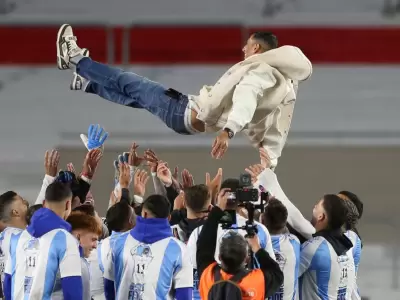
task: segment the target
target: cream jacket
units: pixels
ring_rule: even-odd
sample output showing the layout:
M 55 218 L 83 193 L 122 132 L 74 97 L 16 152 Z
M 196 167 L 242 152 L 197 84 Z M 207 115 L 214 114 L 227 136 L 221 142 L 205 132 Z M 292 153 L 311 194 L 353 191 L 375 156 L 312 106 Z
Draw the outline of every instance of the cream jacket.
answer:
M 194 103 L 193 107 L 198 113 L 197 118 L 205 123 L 207 132 L 216 132 L 226 127 L 235 132 L 241 131 L 247 136 L 254 147 L 262 146 L 266 148 L 272 160 L 276 162 L 280 156 L 288 134 L 293 114 L 297 91 L 298 82 L 308 79 L 312 72 L 312 64 L 299 48 L 292 46 L 282 46 L 282 47 L 249 57 L 230 68 L 218 81 L 214 86 L 204 86 L 200 91 L 199 95 L 190 97 Z

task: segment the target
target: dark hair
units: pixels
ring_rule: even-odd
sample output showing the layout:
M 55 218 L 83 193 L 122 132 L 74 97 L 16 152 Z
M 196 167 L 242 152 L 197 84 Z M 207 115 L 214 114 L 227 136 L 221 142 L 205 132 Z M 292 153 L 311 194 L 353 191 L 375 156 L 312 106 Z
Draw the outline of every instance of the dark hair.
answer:
M 26 221 L 29 226 L 32 217 L 36 211 L 44 207 L 43 206 L 42 204 L 36 204 L 34 205 L 29 207 L 27 211 L 26 217 Z
M 359 219 L 361 219 L 363 212 L 363 203 L 356 194 L 353 193 L 349 191 L 342 191 L 338 193 L 342 195 L 343 195 L 349 199 L 357 208 L 359 216 Z
M 90 216 L 95 217 L 95 209 L 93 205 L 85 204 L 75 207 L 72 211 L 73 212 L 80 212 Z
M 207 186 L 203 184 L 198 184 L 200 185 L 195 185 L 191 187 L 189 187 L 184 190 L 185 196 L 185 200 L 186 206 L 192 210 L 197 213 L 203 211 L 208 208 L 205 207 L 205 206 L 210 197 L 210 193 L 208 188 Z
M 278 40 L 276 36 L 273 33 L 269 32 L 256 32 L 251 35 L 251 36 L 253 39 L 260 43 L 262 47 L 266 50 L 274 49 L 278 47 Z
M 240 183 L 239 179 L 233 178 L 229 178 L 225 180 L 224 180 L 221 185 L 221 189 L 227 188 L 230 189 L 230 192 L 235 193 L 236 193 L 237 189 L 241 188 L 240 187 Z M 238 201 L 237 203 L 236 199 L 235 201 L 229 201 L 226 208 L 230 210 L 233 210 L 237 208 Z
M 170 213 L 170 209 L 171 205 L 168 199 L 164 196 L 155 194 L 148 197 L 143 203 L 143 209 L 150 211 L 152 215 L 156 218 L 168 218 L 168 217 Z
M 328 194 L 323 196 L 323 206 L 327 215 L 328 221 L 328 225 L 330 229 L 335 230 L 339 229 L 345 224 L 346 220 L 347 213 L 347 209 L 342 199 L 338 196 L 334 194 Z
M 222 263 L 222 267 L 224 271 L 230 274 L 233 274 L 239 271 L 243 266 L 245 260 L 249 253 L 248 248 L 248 244 L 245 238 L 238 233 L 234 231 L 229 231 L 222 237 L 221 241 L 219 251 L 220 249 L 220 258 Z
M 268 204 L 265 209 L 263 216 L 263 221 L 264 225 L 268 228 L 269 231 L 276 232 L 281 230 L 285 228 L 286 226 L 288 216 L 288 212 L 286 207 L 284 206 L 282 202 L 276 199 L 269 199 Z
M 47 202 L 51 202 L 55 203 L 58 202 L 62 202 L 66 200 L 71 197 L 72 197 L 72 193 L 70 187 L 63 183 L 59 182 L 52 182 L 47 188 L 45 194 L 45 199 Z
M 118 202 L 112 206 L 108 209 L 106 215 L 106 219 L 105 221 L 107 225 L 109 231 L 121 232 L 126 226 L 126 225 L 129 221 L 130 213 L 131 210 L 133 215 L 133 219 L 135 215 L 132 208 L 131 209 L 130 205 L 125 202 Z
M 0 195 L 0 220 L 2 221 L 6 221 L 10 218 L 9 214 L 8 209 L 9 211 L 9 206 L 12 204 L 15 199 L 15 198 L 17 195 L 17 193 L 13 191 L 8 191 Z

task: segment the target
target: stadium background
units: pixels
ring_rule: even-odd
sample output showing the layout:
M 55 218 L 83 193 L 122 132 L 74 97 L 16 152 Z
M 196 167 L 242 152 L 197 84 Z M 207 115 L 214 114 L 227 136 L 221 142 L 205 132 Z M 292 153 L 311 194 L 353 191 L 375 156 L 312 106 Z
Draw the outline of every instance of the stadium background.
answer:
M 204 180 L 205 171 L 215 172 L 218 167 L 223 167 L 225 176 L 238 176 L 246 166 L 257 161 L 257 154 L 242 137 L 236 138 L 223 161 L 213 161 L 209 155 L 212 136 L 181 137 L 171 132 L 146 112 L 117 106 L 92 96 L 69 91 L 70 73 L 55 70 L 55 37 L 59 25 L 66 22 L 73 24 L 81 46 L 89 48 L 94 59 L 119 65 L 184 92 L 196 93 L 203 84 L 212 84 L 229 66 L 242 58 L 241 47 L 250 32 L 267 29 L 277 34 L 281 43 L 299 46 L 314 63 L 314 76 L 300 87 L 296 110 L 289 138 L 277 171 L 283 189 L 306 216 L 310 217 L 313 204 L 322 194 L 347 189 L 360 195 L 366 206 L 360 229 L 364 244 L 359 283 L 362 294 L 370 299 L 400 299 L 399 280 L 400 236 L 398 188 L 400 161 L 400 118 L 399 87 L 400 6 L 396 1 L 370 0 L 151 0 L 144 1 L 107 0 L 1 0 L 0 5 L 0 171 L 0 186 L 2 190 L 15 189 L 34 202 L 43 178 L 43 156 L 46 149 L 56 147 L 61 150 L 63 164 L 72 161 L 79 168 L 85 153 L 79 137 L 90 123 L 101 123 L 110 133 L 105 154 L 93 187 L 96 204 L 104 213 L 113 181 L 112 161 L 119 152 L 126 150 L 132 140 L 138 141 L 142 149 L 152 147 L 163 160 L 190 169 L 198 183 Z

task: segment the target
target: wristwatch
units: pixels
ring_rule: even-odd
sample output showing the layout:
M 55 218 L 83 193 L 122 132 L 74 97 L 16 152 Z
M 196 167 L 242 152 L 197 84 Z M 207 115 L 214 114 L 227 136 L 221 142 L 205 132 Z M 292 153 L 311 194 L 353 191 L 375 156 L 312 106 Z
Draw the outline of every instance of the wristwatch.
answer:
M 229 134 L 228 135 L 229 139 L 232 139 L 233 138 L 235 134 L 234 133 L 231 129 L 227 128 L 222 129 Z

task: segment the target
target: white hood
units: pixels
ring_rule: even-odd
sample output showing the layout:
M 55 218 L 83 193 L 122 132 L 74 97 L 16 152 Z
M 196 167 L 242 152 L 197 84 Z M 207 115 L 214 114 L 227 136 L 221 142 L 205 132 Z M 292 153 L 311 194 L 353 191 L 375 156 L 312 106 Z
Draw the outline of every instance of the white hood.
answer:
M 286 45 L 272 50 L 270 50 L 260 54 L 254 55 L 246 59 L 246 61 L 261 61 L 268 64 L 272 67 L 277 69 L 284 76 L 293 80 L 302 81 L 307 80 L 311 76 L 312 72 L 312 65 L 310 61 L 303 53 L 298 47 Z

